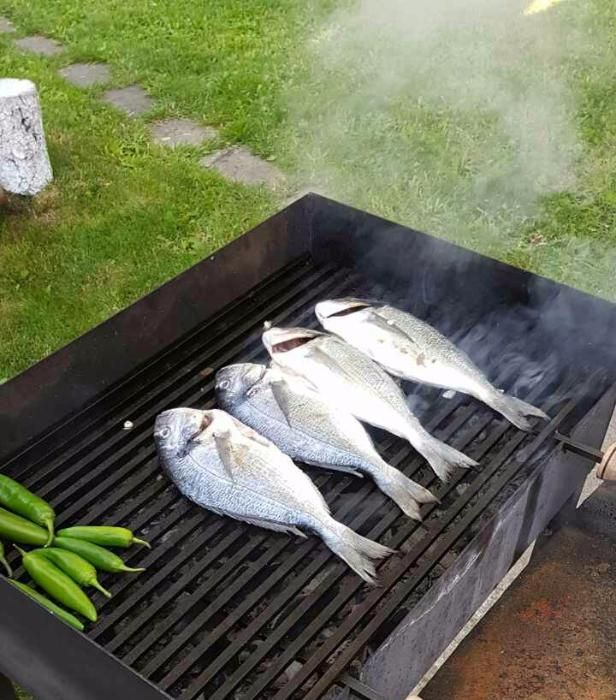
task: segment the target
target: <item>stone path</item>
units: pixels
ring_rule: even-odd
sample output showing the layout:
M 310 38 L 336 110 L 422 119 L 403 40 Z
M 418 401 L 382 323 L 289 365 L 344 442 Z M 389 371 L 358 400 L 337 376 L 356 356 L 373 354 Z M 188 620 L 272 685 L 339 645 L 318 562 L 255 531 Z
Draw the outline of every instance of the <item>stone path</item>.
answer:
M 19 48 L 25 51 L 39 55 L 48 56 L 53 56 L 62 52 L 64 48 L 60 43 L 52 39 L 42 36 L 36 35 L 15 40 L 15 45 Z
M 200 159 L 199 163 L 203 168 L 214 171 L 229 181 L 249 186 L 264 185 L 272 189 L 282 189 L 285 181 L 283 173 L 271 163 L 256 156 L 247 147 L 234 145 L 214 152 Z M 220 140 L 219 132 L 212 127 L 184 118 L 167 118 L 152 122 L 148 127 L 152 141 L 157 144 L 169 148 L 180 146 L 197 147 Z M 148 113 L 155 105 L 155 101 L 140 85 L 131 85 L 121 88 L 109 89 L 100 97 L 104 102 L 122 111 L 130 118 L 136 118 Z M 111 69 L 106 63 L 76 63 L 61 68 L 58 72 L 66 81 L 77 87 L 82 88 L 108 84 L 111 80 Z M 65 49 L 58 41 L 39 35 L 15 39 L 15 46 L 24 51 L 42 56 L 56 56 Z M 6 17 L 0 16 L 0 33 L 11 33 L 16 31 L 11 21 Z
M 171 118 L 153 122 L 149 127 L 153 141 L 161 145 L 173 148 L 180 145 L 199 146 L 208 141 L 218 140 L 219 136 L 217 130 L 208 126 L 202 126 L 197 122 L 189 119 L 177 118 Z
M 254 155 L 244 147 L 233 146 L 216 152 L 205 157 L 199 161 L 202 166 L 213 169 L 228 179 L 242 184 L 251 185 L 265 184 L 272 188 L 281 183 L 282 173 L 270 163 Z
M 138 116 L 147 112 L 154 106 L 154 100 L 146 93 L 144 89 L 137 85 L 133 85 L 124 88 L 109 90 L 104 94 L 102 99 L 106 102 L 125 112 L 130 117 Z
M 59 74 L 72 84 L 78 87 L 87 88 L 99 84 L 105 84 L 109 82 L 111 77 L 110 67 L 106 64 L 100 63 L 76 63 L 59 70 Z
M 6 17 L 0 16 L 0 33 L 10 33 L 15 32 L 14 26 L 10 20 Z

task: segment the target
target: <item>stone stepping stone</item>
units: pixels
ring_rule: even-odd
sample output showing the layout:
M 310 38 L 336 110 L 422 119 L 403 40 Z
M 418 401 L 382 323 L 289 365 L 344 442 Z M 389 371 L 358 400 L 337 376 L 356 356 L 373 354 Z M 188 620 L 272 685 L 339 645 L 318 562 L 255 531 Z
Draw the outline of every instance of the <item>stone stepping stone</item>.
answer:
M 110 69 L 108 65 L 101 63 L 74 63 L 60 70 L 59 74 L 72 84 L 78 87 L 85 88 L 100 84 L 108 83 L 110 79 Z
M 158 144 L 171 148 L 181 145 L 198 146 L 207 141 L 211 141 L 217 139 L 219 135 L 215 128 L 204 126 L 195 121 L 189 119 L 175 118 L 169 118 L 154 122 L 149 127 L 152 138 Z
M 15 28 L 11 21 L 7 17 L 0 16 L 0 33 L 10 33 L 15 32 Z
M 138 116 L 149 111 L 154 106 L 154 100 L 140 86 L 134 85 L 123 88 L 110 90 L 104 93 L 103 100 L 108 103 L 125 112 L 128 116 L 133 117 Z
M 244 147 L 233 146 L 213 153 L 199 160 L 201 166 L 214 169 L 226 178 L 232 181 L 248 185 L 259 185 L 264 184 L 272 188 L 283 183 L 284 178 L 283 173 L 270 163 L 256 156 Z
M 53 56 L 62 52 L 64 48 L 59 42 L 44 36 L 38 35 L 22 38 L 15 41 L 15 45 L 19 48 L 23 50 L 34 54 L 46 56 Z

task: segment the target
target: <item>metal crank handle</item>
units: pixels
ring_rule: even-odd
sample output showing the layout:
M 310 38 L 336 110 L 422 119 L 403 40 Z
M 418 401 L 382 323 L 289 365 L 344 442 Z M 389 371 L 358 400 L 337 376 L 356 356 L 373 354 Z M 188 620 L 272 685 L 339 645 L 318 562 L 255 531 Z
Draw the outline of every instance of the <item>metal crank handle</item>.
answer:
M 616 481 L 616 442 L 612 444 L 603 452 L 595 448 L 576 441 L 569 437 L 556 431 L 555 438 L 562 443 L 564 448 L 575 453 L 599 463 L 597 470 L 597 477 L 606 481 Z

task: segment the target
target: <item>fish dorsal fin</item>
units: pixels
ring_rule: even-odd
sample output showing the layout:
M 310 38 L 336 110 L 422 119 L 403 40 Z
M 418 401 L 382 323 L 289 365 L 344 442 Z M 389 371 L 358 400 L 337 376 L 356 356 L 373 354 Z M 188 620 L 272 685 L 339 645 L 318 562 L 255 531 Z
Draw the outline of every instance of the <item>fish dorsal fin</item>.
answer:
M 393 334 L 405 342 L 410 343 L 418 347 L 419 347 L 415 340 L 408 335 L 405 331 L 398 326 L 394 320 L 388 319 L 380 314 L 377 309 L 371 309 L 371 312 L 369 316 L 369 323 L 371 323 L 379 328 L 384 330 L 391 334 Z
M 272 393 L 280 410 L 288 426 L 293 430 L 300 433 L 307 433 L 307 427 L 302 422 L 297 420 L 293 412 L 293 406 L 298 407 L 306 404 L 312 417 L 315 422 L 328 420 L 330 415 L 331 409 L 321 397 L 315 392 L 303 387 L 295 389 L 284 379 L 281 379 L 270 382 Z
M 235 481 L 234 472 L 240 464 L 250 458 L 250 451 L 248 446 L 237 440 L 234 440 L 229 430 L 214 433 L 214 439 L 219 457 L 228 476 L 233 481 Z
M 350 381 L 354 382 L 357 380 L 350 374 L 333 358 L 324 350 L 317 345 L 312 345 L 309 351 L 310 355 L 319 362 L 325 365 L 332 371 L 349 379 Z
M 233 419 L 236 427 L 240 434 L 246 439 L 254 441 L 267 448 L 271 448 L 272 444 L 269 440 L 253 429 L 237 420 L 238 419 Z M 245 449 L 249 449 L 245 444 Z
M 292 428 L 291 411 L 291 393 L 284 379 L 270 381 L 270 386 L 273 396 L 289 428 Z

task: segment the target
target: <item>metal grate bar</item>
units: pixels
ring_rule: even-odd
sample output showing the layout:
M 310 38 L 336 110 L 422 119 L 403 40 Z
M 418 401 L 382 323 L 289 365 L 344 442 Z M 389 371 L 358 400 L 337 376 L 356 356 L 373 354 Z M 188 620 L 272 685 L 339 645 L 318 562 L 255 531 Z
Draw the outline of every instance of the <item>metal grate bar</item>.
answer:
M 161 595 L 154 599 L 144 611 L 105 646 L 113 653 L 142 628 L 158 612 L 169 602 L 196 579 L 226 551 L 231 549 L 239 541 L 249 539 L 249 543 L 230 557 L 226 565 L 215 570 L 214 574 L 208 578 L 203 590 L 199 589 L 199 596 L 204 595 L 223 578 L 227 575 L 229 568 L 233 569 L 242 562 L 245 551 L 253 548 L 252 541 L 260 538 L 249 538 L 246 529 L 239 529 L 226 536 L 203 557 L 196 562 L 187 572 Z M 156 576 L 156 581 L 139 591 L 139 598 L 142 599 L 179 566 L 174 557 Z M 142 641 L 129 652 L 124 658 L 125 663 L 131 664 L 140 654 L 140 647 L 145 651 L 149 646 Z M 154 643 L 171 623 L 170 617 L 168 617 L 148 635 Z M 182 553 L 182 559 L 189 559 L 201 546 L 199 540 L 194 539 Z M 216 532 L 222 529 L 224 525 L 218 522 Z M 207 535 L 208 541 L 212 535 Z M 266 536 L 260 536 L 263 541 Z
M 59 506 L 73 495 L 78 485 L 87 490 L 86 499 L 91 495 L 96 496 L 116 483 L 126 478 L 126 473 L 133 467 L 136 460 L 153 459 L 155 455 L 155 448 L 152 444 L 148 428 L 156 414 L 176 401 L 181 393 L 186 394 L 188 388 L 193 389 L 189 382 L 182 382 L 176 391 L 170 394 L 168 390 L 162 392 L 163 399 L 135 423 L 136 428 L 143 427 L 144 431 L 134 440 L 118 450 L 94 469 L 87 470 L 73 488 L 69 489 L 59 498 L 54 500 L 54 505 Z M 317 296 L 327 291 L 333 293 L 336 288 L 328 289 L 340 281 L 341 275 L 329 277 L 323 284 L 313 287 L 310 292 Z M 210 380 L 195 393 L 188 395 L 186 403 L 192 404 L 204 398 L 204 393 L 213 391 L 213 381 Z M 112 469 L 113 464 L 126 454 L 142 446 L 142 450 L 134 459 L 129 461 L 120 469 Z M 76 471 L 87 468 L 93 454 L 89 454 L 87 460 L 65 471 L 65 479 L 74 478 Z M 255 358 L 264 351 L 258 344 L 261 330 L 254 337 L 254 347 L 246 356 L 246 361 Z M 82 498 L 70 506 L 63 514 L 63 518 L 70 518 L 85 504 Z M 222 366 L 235 357 L 238 349 L 233 347 L 218 359 L 218 366 Z M 97 487 L 92 487 L 92 480 L 99 474 L 104 474 L 111 471 L 111 476 Z M 296 322 L 304 320 L 312 315 L 312 308 L 303 310 Z M 276 322 L 284 320 L 285 316 L 289 311 L 288 307 L 275 318 Z M 156 468 L 156 463 L 152 461 L 144 478 L 148 477 Z M 116 490 L 108 498 L 117 500 L 118 495 Z M 301 305 L 311 304 L 303 296 Z M 46 496 L 46 489 L 38 491 L 42 496 Z M 136 430 L 130 432 L 136 436 Z M 202 364 L 207 360 L 202 358 Z M 146 417 L 149 421 L 146 425 Z
M 132 664 L 156 642 L 159 637 L 170 629 L 200 601 L 211 586 L 209 578 L 202 587 L 195 591 L 188 602 L 169 615 L 161 625 L 133 648 L 124 659 L 126 663 Z M 232 557 L 235 561 L 234 566 L 242 562 L 261 546 L 268 538 L 268 533 L 257 537 L 253 537 Z M 186 629 L 182 635 L 185 642 L 204 624 L 209 613 L 209 609 L 200 614 L 190 625 L 190 630 Z M 266 561 L 260 562 L 265 565 L 293 541 L 281 538 L 276 545 L 269 548 Z M 342 491 L 348 482 L 347 481 L 338 483 L 330 496 L 335 497 L 337 492 Z M 242 584 L 246 582 L 255 567 L 251 566 L 249 574 L 243 577 Z M 318 488 L 322 488 L 327 479 L 315 482 Z M 246 526 L 242 525 L 242 535 L 246 538 Z M 192 578 L 194 571 L 192 570 L 186 574 L 186 578 Z M 139 626 L 144 623 L 139 619 Z M 200 565 L 196 572 L 202 570 Z M 179 645 L 183 644 L 183 640 Z
M 126 578 L 121 588 L 115 588 L 114 593 L 115 598 L 113 609 L 106 614 L 91 632 L 90 636 L 94 639 L 98 639 L 104 632 L 116 623 L 132 608 L 143 600 L 156 586 L 165 581 L 170 574 L 177 568 L 179 558 L 190 558 L 194 552 L 202 546 L 201 540 L 196 538 L 178 554 L 172 558 L 160 569 L 148 578 L 146 582 L 135 591 L 131 591 L 131 597 L 118 605 L 118 595 L 132 583 Z M 203 525 L 206 519 L 206 512 L 201 514 L 197 512 L 194 516 L 183 523 L 181 528 L 174 537 L 167 541 L 173 546 L 186 537 L 189 537 Z M 215 520 L 203 531 L 202 536 L 208 540 L 215 537 L 223 528 L 223 524 L 219 520 Z M 151 558 L 147 557 L 140 563 L 146 567 L 152 565 Z M 204 558 L 210 560 L 207 554 Z M 183 516 L 179 515 L 178 520 Z
M 149 380 L 147 376 L 154 367 L 157 371 L 157 379 L 161 381 L 176 372 L 178 366 L 189 368 L 187 362 L 195 356 L 195 340 L 202 347 L 202 338 L 226 316 L 239 312 L 239 317 L 252 317 L 255 312 L 255 305 L 263 304 L 273 298 L 285 302 L 288 287 L 296 293 L 306 285 L 306 279 L 322 272 L 311 265 L 307 256 L 303 256 L 256 287 L 248 297 L 244 297 L 226 307 L 207 322 L 149 362 L 84 410 L 82 414 L 95 413 L 95 418 L 89 421 L 83 420 L 83 425 L 49 453 L 47 452 L 20 474 L 20 478 L 31 486 L 44 479 L 58 466 L 68 459 L 72 459 L 84 449 L 84 442 L 92 442 L 94 431 L 115 425 L 118 411 L 126 404 L 142 396 L 143 389 L 148 387 Z M 151 395 L 158 392 L 161 384 L 157 381 L 155 387 L 145 395 Z M 96 433 L 96 441 L 105 441 L 109 436 Z M 67 423 L 74 423 L 76 417 L 72 416 Z
M 206 332 L 202 331 L 202 345 L 196 348 L 190 361 L 184 360 L 168 372 L 168 381 L 164 382 L 162 377 L 153 382 L 155 387 L 120 412 L 117 406 L 102 428 L 109 428 L 112 433 L 93 433 L 87 446 L 83 443 L 77 445 L 73 452 L 85 452 L 84 458 L 77 460 L 70 473 L 62 472 L 56 479 L 48 480 L 48 474 L 67 461 L 73 455 L 63 454 L 36 473 L 32 483 L 25 480 L 45 498 L 68 478 L 72 481 L 76 472 L 104 453 L 110 452 L 116 444 L 124 442 L 129 443 L 112 452 L 114 459 L 139 446 L 135 444 L 137 435 L 142 442 L 147 441 L 151 451 L 150 436 L 139 433 L 141 428 L 165 406 L 172 405 L 179 397 L 211 377 L 213 370 L 204 375 L 198 371 L 206 366 L 209 358 L 214 358 L 223 353 L 218 360 L 219 365 L 225 364 L 237 351 L 237 347 L 230 344 L 235 341 L 240 342 L 244 348 L 249 345 L 258 346 L 261 332 L 259 317 L 250 315 L 243 323 L 238 322 L 230 329 L 226 329 L 220 340 L 212 343 Z M 310 304 L 311 300 L 323 293 L 331 286 L 344 279 L 342 272 L 332 273 L 331 269 L 325 268 L 311 274 L 299 285 L 294 285 L 286 293 L 277 295 L 274 301 L 265 306 L 264 314 L 273 314 L 279 309 L 277 316 L 281 320 L 289 314 Z M 134 427 L 129 434 L 121 430 L 119 415 L 133 415 Z M 87 483 L 94 477 L 89 470 L 77 485 Z M 151 403 L 154 399 L 158 401 L 146 411 L 141 411 L 142 407 Z M 67 499 L 74 492 L 70 490 L 61 495 Z M 99 472 L 104 473 L 108 465 L 103 463 Z M 312 310 L 308 309 L 303 312 L 308 316 Z M 178 386 L 175 390 L 170 392 L 171 386 Z M 293 304 L 289 302 L 299 296 Z M 100 443 L 95 448 L 92 443 Z
M 365 684 L 349 675 L 350 674 L 345 674 L 338 680 L 343 684 L 354 692 L 354 694 L 360 698 L 360 700 L 388 700 L 387 698 Z
M 484 510 L 513 476 L 524 467 L 525 461 L 514 461 L 509 468 L 502 474 L 456 526 L 445 537 L 431 554 L 431 559 L 421 566 L 411 581 L 393 592 L 379 612 L 378 617 L 373 618 L 341 653 L 305 696 L 305 700 L 316 700 L 330 686 L 383 622 L 401 605 L 410 593 L 434 566 L 439 558 L 463 535 L 465 531 Z M 290 697 L 320 666 L 336 647 L 335 641 L 342 639 L 352 630 L 360 619 L 371 612 L 382 598 L 384 593 L 379 591 L 368 597 L 361 607 L 361 614 L 345 620 L 338 630 L 302 668 L 293 687 L 288 684 L 276 694 L 275 700 L 283 700 Z M 491 462 L 485 473 L 481 472 L 455 504 L 444 515 L 445 524 L 452 522 L 462 509 L 489 479 L 510 457 L 526 437 L 523 433 L 517 435 Z M 558 413 L 530 444 L 526 451 L 527 459 L 542 446 L 544 442 L 575 408 L 576 400 L 569 400 Z M 416 560 L 421 550 L 425 550 L 433 541 L 432 537 L 430 542 L 423 541 L 405 555 L 401 566 L 396 568 L 387 579 L 388 588 L 403 575 Z
M 263 594 L 276 584 L 280 579 L 305 557 L 306 553 L 318 545 L 318 541 L 310 541 L 301 544 L 290 558 L 269 577 L 267 581 L 250 594 L 234 612 L 205 639 L 199 647 L 201 657 L 201 647 L 210 648 L 241 616 L 255 605 Z M 148 676 L 157 670 L 181 649 L 182 645 L 201 628 L 205 620 L 200 616 L 184 632 L 179 640 L 174 640 L 173 646 L 165 649 L 162 656 L 158 656 L 150 662 L 143 671 L 144 675 Z M 268 562 L 294 542 L 281 537 L 277 545 L 271 547 L 264 564 Z M 350 482 L 349 477 L 344 477 L 334 488 L 334 492 L 327 494 L 327 499 L 331 501 L 336 492 L 341 492 Z M 345 509 L 349 510 L 360 503 L 360 497 L 358 493 L 353 500 L 345 505 Z M 177 666 L 182 665 L 188 661 L 182 659 Z

